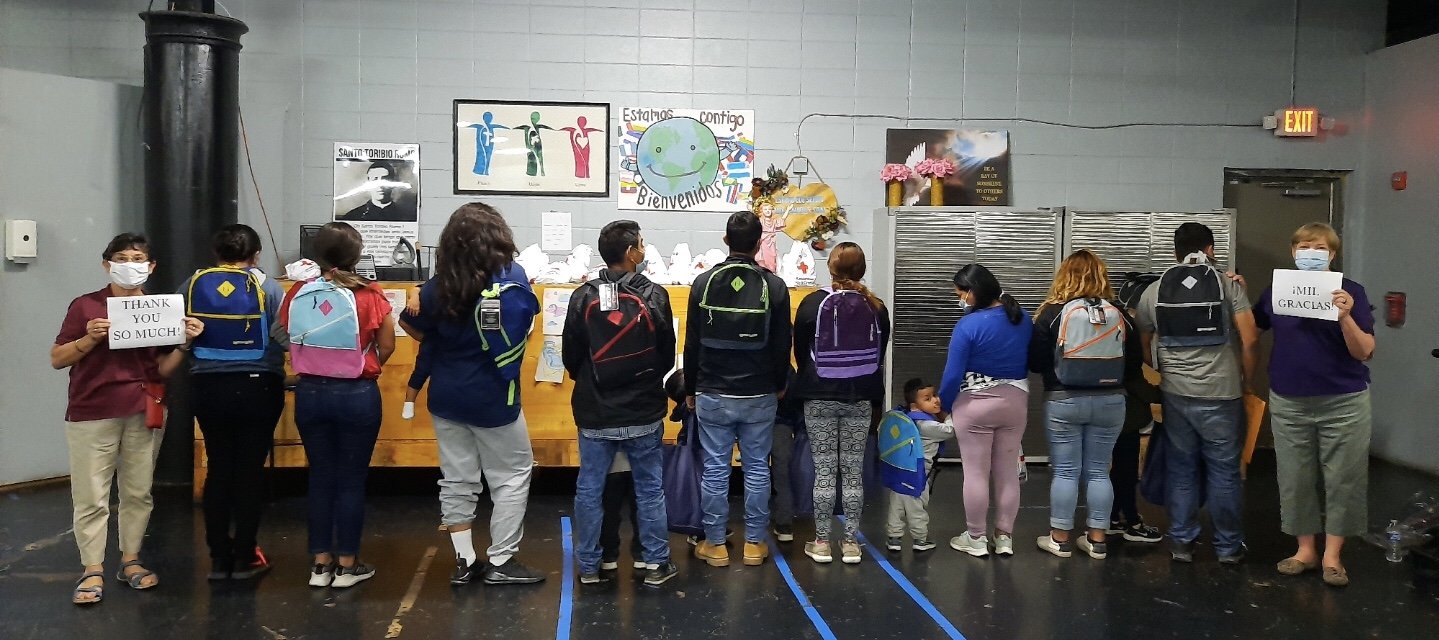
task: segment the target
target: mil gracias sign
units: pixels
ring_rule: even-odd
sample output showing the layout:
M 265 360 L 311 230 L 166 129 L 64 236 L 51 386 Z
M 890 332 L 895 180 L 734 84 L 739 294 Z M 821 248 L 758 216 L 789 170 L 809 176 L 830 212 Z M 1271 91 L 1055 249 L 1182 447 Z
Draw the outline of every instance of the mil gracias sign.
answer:
M 184 312 L 185 308 L 183 296 L 175 294 L 113 297 L 107 299 L 107 317 L 111 321 L 108 345 L 110 349 L 124 349 L 183 344 L 185 340 Z
M 1276 269 L 1273 274 L 1272 293 L 1272 303 L 1274 314 L 1334 321 L 1338 321 L 1338 310 L 1333 303 L 1334 292 L 1342 288 L 1343 274 L 1338 272 L 1290 270 Z

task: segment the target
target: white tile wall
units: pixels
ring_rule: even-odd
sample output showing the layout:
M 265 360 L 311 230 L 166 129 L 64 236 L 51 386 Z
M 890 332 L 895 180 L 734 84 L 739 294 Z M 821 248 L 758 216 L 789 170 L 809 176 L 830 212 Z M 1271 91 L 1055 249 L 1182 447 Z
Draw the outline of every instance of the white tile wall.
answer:
M 1360 169 L 1358 133 L 1321 140 L 1280 140 L 1259 129 L 1138 128 L 1096 131 L 974 119 L 1023 117 L 1097 125 L 1134 121 L 1254 121 L 1288 101 L 1293 18 L 1288 3 L 1240 0 L 753 0 L 732 11 L 688 0 L 229 0 L 226 6 L 250 25 L 242 66 L 247 119 L 258 178 L 283 246 L 294 251 L 298 224 L 323 221 L 328 215 L 330 143 L 339 138 L 422 142 L 424 242 L 434 241 L 447 211 L 469 198 L 451 195 L 449 101 L 458 98 L 578 100 L 657 106 L 747 108 L 757 111 L 759 163 L 784 165 L 796 151 L 795 125 L 805 113 L 839 111 L 949 120 L 911 120 L 912 127 L 985 126 L 1011 130 L 1014 205 L 1194 209 L 1220 207 L 1222 169 L 1228 165 Z M 0 0 L 0 65 L 139 84 L 143 28 L 129 4 L 97 10 L 84 0 Z M 1303 3 L 1297 99 L 1357 125 L 1364 99 L 1363 55 L 1382 44 L 1383 0 L 1310 0 Z M 804 149 L 850 211 L 854 237 L 870 241 L 870 210 L 880 205 L 884 131 L 905 121 L 811 118 L 804 127 Z M 577 238 L 588 239 L 605 221 L 626 215 L 642 222 L 648 239 L 667 249 L 680 240 L 702 248 L 717 244 L 723 215 L 617 212 L 613 200 L 494 197 L 523 243 L 538 241 L 537 212 L 558 207 L 576 212 Z M 243 219 L 258 220 L 249 183 L 241 185 Z

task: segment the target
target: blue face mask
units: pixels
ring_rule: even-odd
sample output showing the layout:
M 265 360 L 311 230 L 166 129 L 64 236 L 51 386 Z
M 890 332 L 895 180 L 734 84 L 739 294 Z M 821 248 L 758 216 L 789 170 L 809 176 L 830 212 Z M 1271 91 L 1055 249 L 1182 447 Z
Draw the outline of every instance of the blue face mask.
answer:
M 1328 271 L 1330 263 L 1330 252 L 1322 249 L 1302 249 L 1296 251 L 1294 260 L 1297 269 L 1305 271 Z
M 959 297 L 959 306 L 962 313 L 966 313 L 970 311 L 971 306 L 968 302 L 964 297 Z

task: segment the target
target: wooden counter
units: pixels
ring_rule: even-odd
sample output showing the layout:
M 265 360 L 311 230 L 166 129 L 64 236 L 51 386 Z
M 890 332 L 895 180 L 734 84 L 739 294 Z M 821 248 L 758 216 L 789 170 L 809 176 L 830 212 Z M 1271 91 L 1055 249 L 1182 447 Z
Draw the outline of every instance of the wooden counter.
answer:
M 427 389 L 419 395 L 414 419 L 406 420 L 400 417 L 406 389 L 414 365 L 418 343 L 406 335 L 396 338 L 396 350 L 384 367 L 379 382 L 383 405 L 383 420 L 371 463 L 372 467 L 438 467 L 438 454 L 427 404 Z M 578 467 L 577 431 L 570 405 L 573 383 L 566 374 L 564 383 L 535 382 L 535 373 L 543 347 L 542 316 L 536 316 L 534 329 L 530 335 L 520 378 L 522 406 L 533 446 L 536 463 L 543 466 Z M 306 467 L 306 458 L 293 417 L 293 394 L 287 392 L 285 408 L 275 434 L 274 465 L 278 467 Z M 674 314 L 680 323 L 678 348 L 683 350 L 689 286 L 667 286 Z M 195 433 L 195 489 L 198 493 L 203 485 L 206 460 L 203 438 L 197 427 Z M 814 288 L 791 289 L 791 317 L 802 299 Z M 542 305 L 544 288 L 575 289 L 579 285 L 533 285 Z M 678 423 L 666 422 L 666 439 L 672 439 L 678 430 Z M 385 289 L 407 289 L 415 283 L 381 283 Z

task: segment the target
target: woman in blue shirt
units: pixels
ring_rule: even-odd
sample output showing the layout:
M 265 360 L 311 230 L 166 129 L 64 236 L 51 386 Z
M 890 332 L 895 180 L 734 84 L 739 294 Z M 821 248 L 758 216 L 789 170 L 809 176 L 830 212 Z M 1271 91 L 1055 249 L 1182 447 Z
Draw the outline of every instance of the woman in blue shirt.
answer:
M 1033 327 L 1029 316 L 1003 288 L 993 274 L 979 263 L 962 267 L 953 278 L 964 315 L 953 330 L 939 392 L 942 406 L 950 407 L 964 465 L 964 500 L 968 531 L 951 539 L 950 547 L 978 558 L 989 554 L 988 517 L 992 481 L 996 505 L 994 548 L 998 555 L 1013 555 L 1013 527 L 1019 509 L 1020 483 L 1015 468 L 1027 419 L 1028 399 L 1027 368 L 1028 349 Z

